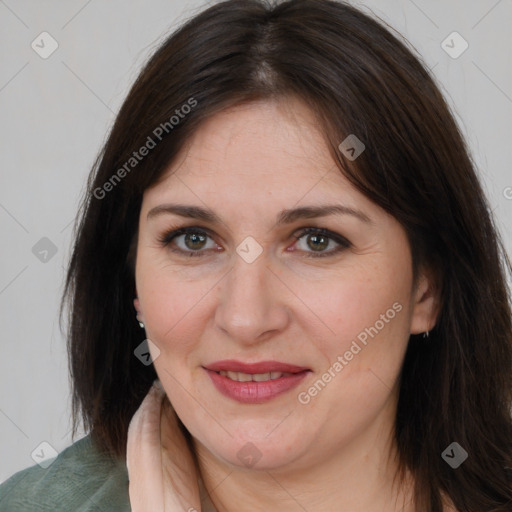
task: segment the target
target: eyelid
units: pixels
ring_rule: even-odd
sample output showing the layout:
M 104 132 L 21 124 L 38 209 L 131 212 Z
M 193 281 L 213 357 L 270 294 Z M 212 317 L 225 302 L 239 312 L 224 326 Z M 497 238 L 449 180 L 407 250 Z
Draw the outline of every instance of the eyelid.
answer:
M 333 240 L 341 245 L 348 247 L 352 245 L 346 238 L 339 234 L 335 232 L 329 230 L 325 228 L 312 227 L 300 228 L 298 235 L 296 234 L 292 235 L 297 239 L 301 238 L 307 234 L 317 234 L 322 235 Z
M 163 233 L 157 237 L 158 242 L 164 245 L 168 244 L 175 238 L 180 235 L 189 233 L 190 232 L 201 234 L 205 234 L 211 238 L 213 238 L 213 233 L 207 228 L 196 226 L 186 226 L 180 227 L 171 228 L 167 230 Z

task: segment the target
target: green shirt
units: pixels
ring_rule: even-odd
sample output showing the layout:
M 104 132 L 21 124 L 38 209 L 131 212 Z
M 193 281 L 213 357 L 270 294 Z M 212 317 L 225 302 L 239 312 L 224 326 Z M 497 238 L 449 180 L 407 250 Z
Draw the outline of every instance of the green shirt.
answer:
M 62 451 L 46 469 L 36 465 L 16 473 L 0 486 L 0 512 L 109 512 L 131 512 L 128 490 L 128 474 L 124 461 L 117 461 L 102 453 L 96 448 L 90 437 L 86 436 Z

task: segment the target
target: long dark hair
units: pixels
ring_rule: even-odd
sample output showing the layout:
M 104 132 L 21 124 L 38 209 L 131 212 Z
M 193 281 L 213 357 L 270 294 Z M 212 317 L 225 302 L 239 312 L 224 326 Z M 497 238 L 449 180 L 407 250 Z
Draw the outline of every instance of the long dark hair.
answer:
M 512 510 L 511 479 L 507 468 L 512 468 L 512 334 L 510 297 L 505 274 L 511 269 L 464 141 L 435 82 L 413 51 L 379 22 L 344 3 L 327 0 L 291 0 L 274 4 L 257 0 L 227 0 L 200 12 L 169 37 L 147 62 L 128 95 L 92 171 L 81 206 L 61 309 L 69 303 L 69 351 L 75 428 L 81 418 L 99 445 L 115 456 L 125 456 L 128 424 L 156 376 L 153 366 L 145 366 L 132 353 L 144 338 L 136 320 L 134 306 L 134 258 L 143 190 L 156 182 L 201 121 L 230 106 L 254 100 L 295 96 L 303 100 L 317 117 L 340 171 L 365 195 L 396 218 L 406 230 L 412 250 L 414 270 L 425 264 L 435 270 L 441 289 L 441 308 L 438 321 L 427 341 L 411 335 L 402 372 L 395 433 L 402 476 L 408 469 L 415 478 L 415 500 L 417 512 L 442 511 L 443 496 L 450 498 L 459 511 L 484 512 Z M 454 441 L 468 451 L 468 459 L 455 470 L 440 455 Z M 354 162 L 337 147 L 350 134 L 355 134 L 367 148 Z M 142 146 L 151 147 L 145 156 L 133 156 Z

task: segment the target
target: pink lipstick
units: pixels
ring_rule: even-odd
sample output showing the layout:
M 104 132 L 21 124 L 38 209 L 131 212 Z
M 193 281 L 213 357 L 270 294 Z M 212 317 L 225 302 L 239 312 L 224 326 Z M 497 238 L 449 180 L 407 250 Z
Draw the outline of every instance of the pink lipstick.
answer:
M 208 365 L 204 367 L 218 391 L 227 397 L 242 403 L 253 404 L 264 403 L 296 387 L 306 376 L 311 371 L 307 368 L 275 361 L 263 361 L 256 363 L 245 363 L 233 360 L 223 360 Z

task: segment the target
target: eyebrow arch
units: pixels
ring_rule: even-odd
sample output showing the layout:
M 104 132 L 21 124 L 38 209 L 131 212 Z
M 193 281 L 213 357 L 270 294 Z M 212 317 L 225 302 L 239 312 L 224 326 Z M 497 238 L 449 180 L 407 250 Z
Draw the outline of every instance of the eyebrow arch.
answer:
M 373 225 L 373 221 L 365 214 L 361 211 L 350 207 L 334 204 L 335 205 L 307 206 L 282 210 L 277 217 L 275 227 L 292 223 L 300 219 L 308 219 L 333 215 L 349 215 L 354 217 L 367 224 Z M 162 204 L 151 209 L 147 215 L 148 219 L 164 214 L 174 214 L 182 217 L 195 219 L 214 224 L 219 224 L 223 223 L 222 219 L 211 209 L 196 206 L 177 204 Z

